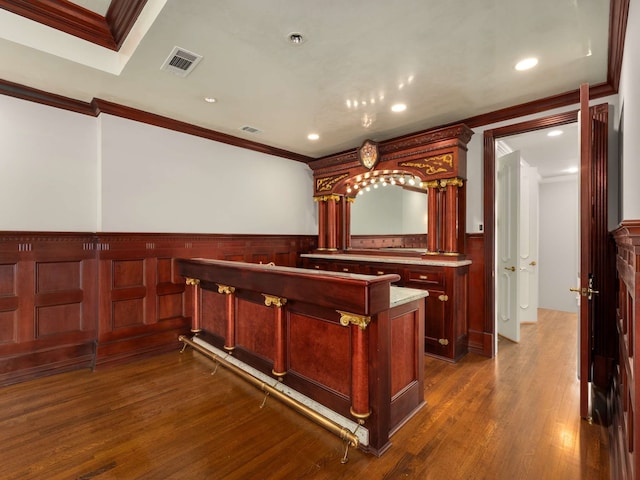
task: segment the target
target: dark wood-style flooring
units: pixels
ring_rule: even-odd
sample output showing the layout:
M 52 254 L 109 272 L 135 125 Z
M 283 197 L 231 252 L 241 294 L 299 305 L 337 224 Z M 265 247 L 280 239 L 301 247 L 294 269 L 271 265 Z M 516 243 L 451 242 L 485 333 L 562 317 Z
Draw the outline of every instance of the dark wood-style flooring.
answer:
M 341 440 L 271 398 L 261 410 L 262 393 L 221 367 L 211 376 L 213 363 L 196 352 L 172 353 L 94 372 L 82 370 L 0 388 L 0 479 L 13 479 L 189 479 L 509 479 L 609 479 L 608 435 L 605 428 L 580 419 L 576 373 L 576 316 L 542 309 L 538 324 L 523 325 L 521 344 L 501 340 L 497 360 L 469 354 L 457 365 L 425 357 L 425 407 L 392 438 L 393 446 L 379 459 L 351 448 L 347 465 L 339 463 L 344 450 Z

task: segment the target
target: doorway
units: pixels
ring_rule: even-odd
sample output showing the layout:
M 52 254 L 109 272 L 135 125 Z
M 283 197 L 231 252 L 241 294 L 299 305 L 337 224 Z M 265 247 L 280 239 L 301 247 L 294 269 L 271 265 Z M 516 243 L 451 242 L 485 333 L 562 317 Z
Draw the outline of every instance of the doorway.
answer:
M 534 131 L 506 136 L 496 140 L 496 241 L 496 301 L 495 348 L 498 352 L 498 337 L 520 343 L 520 325 L 535 324 L 538 318 L 538 307 L 551 311 L 568 312 L 577 316 L 578 306 L 575 295 L 567 291 L 578 283 L 579 255 L 579 204 L 578 200 L 579 134 L 578 126 L 575 122 L 559 126 L 552 126 Z
M 496 197 L 496 141 L 510 136 L 543 130 L 552 127 L 557 128 L 577 122 L 578 114 L 577 109 L 567 112 L 486 131 L 484 133 L 484 149 L 483 153 L 484 163 L 484 201 L 483 205 L 484 215 L 484 224 L 492 228 L 486 228 L 484 239 L 484 257 L 486 262 L 484 271 L 485 277 L 485 299 L 484 326 L 485 332 L 494 332 L 494 340 L 491 346 L 491 357 L 496 356 L 497 336 L 495 326 L 495 270 L 494 266 L 496 238 L 496 233 L 495 229 L 496 221 L 495 201 Z

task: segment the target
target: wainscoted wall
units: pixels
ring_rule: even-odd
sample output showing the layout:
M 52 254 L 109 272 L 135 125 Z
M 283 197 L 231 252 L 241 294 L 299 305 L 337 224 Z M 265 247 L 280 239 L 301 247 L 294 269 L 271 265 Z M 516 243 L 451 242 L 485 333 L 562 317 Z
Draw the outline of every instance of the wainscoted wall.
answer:
M 176 274 L 174 259 L 202 257 L 295 266 L 298 254 L 315 249 L 317 238 L 310 236 L 262 235 L 125 234 L 14 232 L 0 232 L 0 384 L 13 383 L 56 372 L 123 362 L 133 357 L 178 348 L 177 335 L 189 331 L 191 306 L 185 292 L 183 280 Z
M 94 237 L 90 234 L 56 234 L 51 236 L 25 233 L 15 234 L 5 233 L 0 235 L 0 384 L 12 383 L 43 374 L 75 368 L 92 366 L 94 360 L 95 342 L 97 334 L 97 263 Z
M 201 257 L 292 266 L 296 266 L 299 254 L 312 251 L 317 247 L 317 237 L 298 235 L 151 234 L 129 233 L 0 232 L 0 384 L 14 383 L 57 372 L 124 362 L 136 357 L 178 348 L 177 336 L 190 330 L 191 299 L 185 292 L 183 280 L 176 274 L 174 259 Z M 483 234 L 469 234 L 467 238 L 467 258 L 472 260 L 469 278 L 469 350 L 488 356 L 492 355 L 492 326 L 484 320 L 484 289 Z M 426 235 L 357 237 L 353 242 L 360 248 L 401 247 L 424 247 Z
M 624 221 L 614 233 L 617 249 L 616 267 L 618 278 L 617 324 L 619 348 L 618 364 L 614 370 L 611 399 L 612 411 L 611 445 L 612 457 L 612 479 L 635 479 L 640 469 L 640 457 L 636 450 L 640 445 L 640 379 L 638 373 L 640 366 L 640 356 L 636 355 L 638 339 L 638 325 L 640 325 L 640 307 L 638 303 L 640 299 L 640 220 Z

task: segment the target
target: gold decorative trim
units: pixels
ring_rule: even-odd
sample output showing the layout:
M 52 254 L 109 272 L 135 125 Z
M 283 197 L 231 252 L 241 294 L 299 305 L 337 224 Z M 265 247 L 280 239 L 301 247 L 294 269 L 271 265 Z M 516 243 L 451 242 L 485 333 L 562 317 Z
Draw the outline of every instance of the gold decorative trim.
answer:
M 453 154 L 449 153 L 446 154 L 438 155 L 426 158 L 420 161 L 405 161 L 398 164 L 401 167 L 411 167 L 421 169 L 425 175 L 433 175 L 448 172 L 453 172 Z
M 275 296 L 267 294 L 262 294 L 265 298 L 265 306 L 269 306 L 273 305 L 278 307 L 282 307 L 287 303 L 287 299 L 282 297 Z
M 335 176 L 320 178 L 316 179 L 316 191 L 319 192 L 329 191 L 332 190 L 336 183 L 348 176 L 348 173 L 346 173 Z
M 235 287 L 227 286 L 228 285 L 217 284 L 218 286 L 218 293 L 223 294 L 233 294 L 235 291 Z
M 359 414 L 355 412 L 354 413 L 353 407 L 350 407 L 350 414 L 354 417 L 359 420 L 366 420 L 371 414 L 371 412 L 369 412 L 365 414 Z
M 426 188 L 437 188 L 444 189 L 448 186 L 452 186 L 461 187 L 464 185 L 464 180 L 458 177 L 451 177 L 453 178 L 448 178 L 423 182 L 422 181 L 422 186 Z
M 461 179 L 457 177 L 455 178 L 449 178 L 440 180 L 441 187 L 444 188 L 450 185 L 458 187 L 462 187 L 464 183 L 462 179 Z
M 313 196 L 314 202 L 324 202 L 332 200 L 339 202 L 342 196 L 334 194 L 330 194 L 332 195 L 322 195 L 314 197 Z
M 360 329 L 365 330 L 371 320 L 371 316 L 365 316 L 351 313 L 338 310 L 336 310 L 341 316 L 340 320 L 340 324 L 344 326 L 351 324 L 358 326 Z
M 346 197 L 346 201 L 350 203 L 355 203 L 356 198 L 354 197 Z
M 277 377 L 283 377 L 285 376 L 287 372 L 276 372 L 276 371 L 272 369 L 272 374 Z
M 190 285 L 197 286 L 200 284 L 200 280 L 198 279 L 190 278 L 186 278 L 186 285 Z

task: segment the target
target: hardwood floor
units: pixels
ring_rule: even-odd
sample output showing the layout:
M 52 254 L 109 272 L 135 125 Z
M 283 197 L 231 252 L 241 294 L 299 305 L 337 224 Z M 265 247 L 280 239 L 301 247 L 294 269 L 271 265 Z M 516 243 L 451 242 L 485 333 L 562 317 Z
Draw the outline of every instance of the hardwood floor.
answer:
M 523 325 L 520 345 L 501 340 L 497 360 L 470 354 L 456 365 L 425 357 L 425 396 L 428 404 L 392 438 L 393 446 L 379 459 L 351 448 L 347 465 L 339 463 L 344 451 L 341 440 L 270 398 L 261 410 L 262 393 L 221 367 L 211 376 L 213 363 L 194 351 L 177 352 L 93 372 L 85 370 L 62 374 L 0 389 L 0 478 L 5 479 L 299 479 L 563 479 L 609 479 L 607 428 L 580 420 L 576 374 L 576 315 L 542 310 L 538 325 Z

